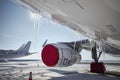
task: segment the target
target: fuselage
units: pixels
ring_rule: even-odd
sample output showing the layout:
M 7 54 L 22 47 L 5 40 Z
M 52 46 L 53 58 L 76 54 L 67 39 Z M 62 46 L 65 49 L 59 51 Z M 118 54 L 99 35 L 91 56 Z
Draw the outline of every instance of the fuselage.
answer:
M 11 50 L 5 50 L 7 51 L 0 50 L 0 60 L 9 59 L 22 57 L 30 55 L 31 54 L 24 52 L 26 51 L 18 51 L 20 52 Z
M 9 59 L 17 58 L 27 56 L 32 54 L 34 54 L 29 52 L 29 51 L 31 43 L 31 41 L 26 42 L 28 43 L 22 45 L 21 47 L 16 50 L 2 50 L 1 48 L 0 53 L 0 60 Z

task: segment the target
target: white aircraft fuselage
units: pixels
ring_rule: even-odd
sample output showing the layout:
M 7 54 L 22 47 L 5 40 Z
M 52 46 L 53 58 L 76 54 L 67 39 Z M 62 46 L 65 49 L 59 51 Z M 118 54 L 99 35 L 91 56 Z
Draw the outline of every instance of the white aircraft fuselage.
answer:
M 32 54 L 29 54 L 29 52 L 21 51 L 17 52 L 19 51 L 9 50 L 6 51 L 5 49 L 5 51 L 0 50 L 0 54 L 1 52 L 0 56 L 0 60 L 9 59 L 22 57 L 27 56 Z
M 30 53 L 29 50 L 31 45 L 31 41 L 28 41 L 28 43 L 24 44 L 17 50 L 0 50 L 0 60 L 3 60 L 17 58 L 22 57 L 34 54 L 35 53 Z

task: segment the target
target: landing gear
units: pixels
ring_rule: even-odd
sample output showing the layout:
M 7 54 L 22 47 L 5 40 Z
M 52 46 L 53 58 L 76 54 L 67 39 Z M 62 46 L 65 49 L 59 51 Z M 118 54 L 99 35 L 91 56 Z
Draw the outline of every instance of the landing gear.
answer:
M 91 52 L 92 54 L 92 59 L 96 62 L 92 62 L 90 65 L 90 70 L 91 72 L 100 73 L 105 73 L 106 69 L 104 63 L 103 62 L 99 62 L 99 59 L 102 53 L 102 51 L 100 51 L 98 57 L 97 55 L 96 42 L 92 48 Z

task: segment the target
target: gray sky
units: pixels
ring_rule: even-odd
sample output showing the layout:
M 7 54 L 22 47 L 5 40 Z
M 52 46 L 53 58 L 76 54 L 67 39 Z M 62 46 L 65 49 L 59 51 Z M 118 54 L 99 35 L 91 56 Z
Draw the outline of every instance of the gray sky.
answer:
M 48 39 L 48 43 L 61 42 L 73 41 L 87 38 L 79 34 L 78 36 L 77 34 L 70 29 L 64 26 L 53 22 L 42 17 L 43 18 L 36 18 L 38 19 L 33 18 L 33 17 L 30 11 L 18 5 L 13 3 L 8 0 L 0 0 L 0 49 L 13 49 L 15 50 L 21 46 L 22 44 L 27 42 L 28 41 L 32 41 L 31 52 L 35 51 L 39 52 L 38 54 L 29 56 L 28 57 L 24 57 L 22 58 L 28 59 L 32 58 L 36 59 L 40 58 L 41 51 L 42 47 L 41 47 L 45 40 Z M 84 60 L 92 59 L 91 58 L 90 52 L 86 51 L 82 51 L 81 53 Z M 106 57 L 105 55 L 105 59 L 117 59 L 112 57 L 111 57 L 107 55 Z M 101 59 L 104 59 L 104 56 L 102 56 Z

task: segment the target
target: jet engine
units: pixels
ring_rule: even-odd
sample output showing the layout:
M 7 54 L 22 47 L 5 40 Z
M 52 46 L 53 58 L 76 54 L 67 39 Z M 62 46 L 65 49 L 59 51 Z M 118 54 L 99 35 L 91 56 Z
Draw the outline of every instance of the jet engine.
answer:
M 57 43 L 55 44 L 54 42 L 53 44 L 49 44 L 45 45 L 42 51 L 41 58 L 42 56 L 42 60 L 44 64 L 50 67 L 65 67 L 70 66 L 81 60 L 81 54 L 80 56 L 79 52 L 65 44 Z

